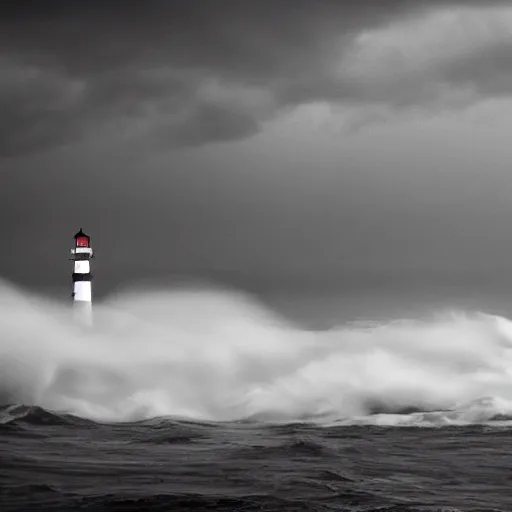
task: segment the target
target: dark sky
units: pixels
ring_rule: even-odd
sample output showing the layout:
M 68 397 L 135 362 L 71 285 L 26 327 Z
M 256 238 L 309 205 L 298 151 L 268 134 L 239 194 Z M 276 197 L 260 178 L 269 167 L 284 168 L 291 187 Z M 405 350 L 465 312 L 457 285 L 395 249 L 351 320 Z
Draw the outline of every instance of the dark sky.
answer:
M 97 253 L 96 272 L 99 289 L 107 292 L 118 281 L 175 274 L 209 277 L 246 287 L 294 289 L 361 287 L 387 282 L 453 282 L 500 283 L 512 276 L 512 147 L 510 140 L 512 115 L 512 7 L 508 1 L 323 0 L 49 1 L 4 2 L 0 8 L 0 276 L 35 286 L 59 286 L 69 281 L 68 253 L 74 233 L 81 227 L 91 235 Z

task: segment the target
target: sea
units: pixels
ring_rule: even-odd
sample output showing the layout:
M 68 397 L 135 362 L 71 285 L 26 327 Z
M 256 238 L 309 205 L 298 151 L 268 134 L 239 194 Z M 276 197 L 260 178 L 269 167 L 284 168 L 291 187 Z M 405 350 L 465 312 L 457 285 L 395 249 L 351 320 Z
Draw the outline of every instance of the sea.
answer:
M 393 297 L 360 294 L 355 297 L 277 297 L 269 301 L 242 291 L 216 287 L 193 287 L 125 290 L 95 303 L 93 325 L 72 316 L 69 305 L 1 281 L 0 290 L 0 511 L 218 511 L 512 512 L 512 321 L 507 318 L 507 301 L 494 301 L 475 295 L 465 302 L 431 296 L 413 300 L 403 291 Z

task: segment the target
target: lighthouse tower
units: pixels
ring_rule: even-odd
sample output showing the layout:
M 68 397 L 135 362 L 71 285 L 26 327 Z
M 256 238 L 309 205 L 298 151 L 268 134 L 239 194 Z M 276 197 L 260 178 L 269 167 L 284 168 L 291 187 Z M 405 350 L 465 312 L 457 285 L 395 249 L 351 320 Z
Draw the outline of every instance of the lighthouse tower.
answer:
M 90 265 L 90 261 L 94 255 L 93 251 L 90 245 L 90 237 L 81 230 L 74 235 L 75 243 L 75 247 L 71 249 L 71 259 L 74 263 L 74 267 L 72 276 L 73 284 L 73 290 L 72 294 L 74 315 L 76 319 L 90 325 L 92 324 L 92 297 L 91 282 L 92 278 Z

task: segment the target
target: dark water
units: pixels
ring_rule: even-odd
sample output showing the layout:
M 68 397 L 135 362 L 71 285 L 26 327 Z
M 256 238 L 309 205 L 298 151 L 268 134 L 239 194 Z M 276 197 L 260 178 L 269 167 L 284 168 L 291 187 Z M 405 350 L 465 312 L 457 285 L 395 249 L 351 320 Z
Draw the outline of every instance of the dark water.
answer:
M 127 510 L 320 511 L 512 511 L 512 436 L 506 422 L 497 425 L 435 428 L 355 426 L 321 426 L 304 423 L 281 425 L 244 422 L 232 423 L 203 423 L 157 419 L 134 423 L 100 424 L 70 416 L 56 415 L 39 408 L 10 407 L 1 410 L 4 423 L 0 425 L 0 511 L 123 511 Z

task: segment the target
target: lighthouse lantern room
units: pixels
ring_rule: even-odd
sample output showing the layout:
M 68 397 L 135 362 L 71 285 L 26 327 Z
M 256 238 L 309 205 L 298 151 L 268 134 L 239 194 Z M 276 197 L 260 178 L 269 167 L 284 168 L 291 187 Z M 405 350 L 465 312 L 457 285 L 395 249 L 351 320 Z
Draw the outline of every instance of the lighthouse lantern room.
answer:
M 80 230 L 75 236 L 76 243 L 76 247 L 90 247 L 90 237 L 82 232 L 82 230 Z

